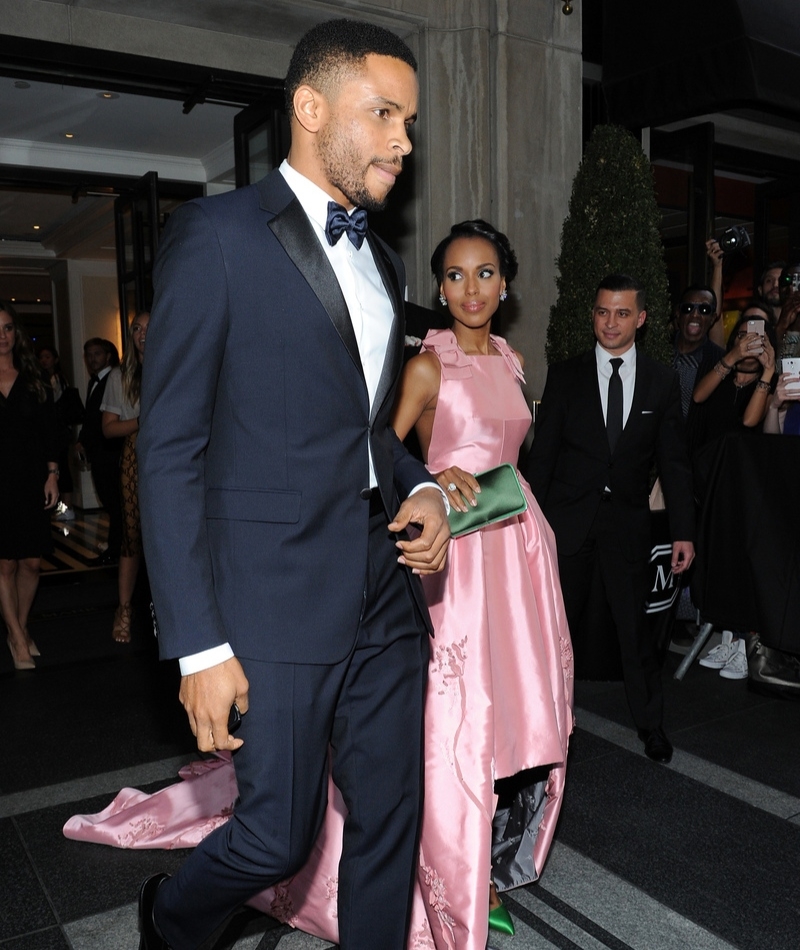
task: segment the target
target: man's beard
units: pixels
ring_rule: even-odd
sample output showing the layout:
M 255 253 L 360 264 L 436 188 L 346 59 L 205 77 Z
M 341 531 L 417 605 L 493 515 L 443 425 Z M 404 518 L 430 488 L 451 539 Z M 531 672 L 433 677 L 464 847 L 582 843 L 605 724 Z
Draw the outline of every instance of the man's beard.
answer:
M 376 163 L 384 165 L 389 164 L 379 157 L 374 157 L 361 169 L 363 159 L 349 141 L 338 133 L 338 123 L 331 123 L 320 136 L 317 147 L 328 182 L 344 194 L 349 202 L 370 212 L 382 211 L 386 207 L 388 195 L 381 199 L 375 197 L 368 189 L 366 183 L 366 175 L 371 164 Z

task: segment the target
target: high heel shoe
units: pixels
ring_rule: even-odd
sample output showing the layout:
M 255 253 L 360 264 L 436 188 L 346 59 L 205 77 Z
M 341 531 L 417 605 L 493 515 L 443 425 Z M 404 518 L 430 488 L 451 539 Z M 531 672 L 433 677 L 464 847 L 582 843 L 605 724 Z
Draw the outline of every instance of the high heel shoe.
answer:
M 27 628 L 25 628 L 24 632 L 28 649 L 32 657 L 40 657 L 41 655 L 39 650 L 37 646 L 29 634 Z
M 36 669 L 34 660 L 32 658 L 27 660 L 18 660 L 11 640 L 7 640 L 7 644 L 11 653 L 15 669 L 19 671 L 24 670 L 32 670 Z
M 489 911 L 488 920 L 490 929 L 512 936 L 515 934 L 515 927 L 512 919 L 507 909 L 502 904 Z
M 112 631 L 112 636 L 115 641 L 121 643 L 129 643 L 131 638 L 131 624 L 133 611 L 130 603 L 119 605 L 115 613 Z

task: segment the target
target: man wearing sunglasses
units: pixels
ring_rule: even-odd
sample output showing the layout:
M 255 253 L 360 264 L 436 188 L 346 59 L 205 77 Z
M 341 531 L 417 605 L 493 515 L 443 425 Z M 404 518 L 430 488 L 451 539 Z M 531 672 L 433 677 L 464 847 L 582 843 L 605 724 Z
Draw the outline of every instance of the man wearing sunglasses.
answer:
M 724 354 L 724 350 L 709 339 L 709 331 L 718 318 L 716 293 L 706 285 L 694 284 L 685 289 L 675 309 L 674 318 L 676 329 L 673 345 L 672 365 L 678 374 L 680 383 L 682 412 L 685 419 L 691 405 L 696 380 L 709 371 Z

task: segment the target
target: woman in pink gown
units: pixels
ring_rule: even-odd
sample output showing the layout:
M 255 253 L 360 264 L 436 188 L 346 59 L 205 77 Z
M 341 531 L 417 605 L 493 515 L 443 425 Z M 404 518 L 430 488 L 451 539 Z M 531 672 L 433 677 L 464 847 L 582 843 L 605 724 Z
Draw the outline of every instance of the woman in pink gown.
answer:
M 538 879 L 552 840 L 562 800 L 568 742 L 572 727 L 572 652 L 558 576 L 554 537 L 525 481 L 521 483 L 529 506 L 524 513 L 452 541 L 445 572 L 423 579 L 434 628 L 425 716 L 425 804 L 409 942 L 409 950 L 485 950 L 492 880 L 500 892 Z M 520 356 L 502 339 L 490 334 L 490 321 L 516 272 L 516 260 L 506 238 L 483 221 L 457 224 L 433 254 L 432 267 L 453 319 L 453 329 L 429 332 L 420 355 L 407 364 L 395 413 L 395 426 L 402 439 L 414 425 L 429 469 L 448 495 L 451 506 L 463 509 L 472 501 L 477 484 L 472 474 L 508 461 L 514 465 L 532 419 L 520 386 L 523 376 Z M 71 818 L 64 830 L 69 836 L 131 847 L 185 847 L 229 815 L 236 795 L 230 762 L 223 757 L 186 772 L 186 781 L 149 797 L 127 789 L 99 816 Z M 332 783 L 327 817 L 309 864 L 292 879 L 260 894 L 248 903 L 305 931 L 336 942 L 337 869 L 344 815 L 341 798 Z

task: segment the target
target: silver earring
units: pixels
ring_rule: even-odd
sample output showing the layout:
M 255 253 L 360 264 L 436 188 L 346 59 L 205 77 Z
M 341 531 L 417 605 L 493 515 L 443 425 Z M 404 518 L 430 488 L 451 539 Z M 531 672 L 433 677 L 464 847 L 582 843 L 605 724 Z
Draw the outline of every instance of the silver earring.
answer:
M 443 293 L 439 293 L 439 301 L 442 306 L 447 306 L 447 302 L 446 298 Z
M 508 295 L 506 290 L 505 290 L 500 293 L 500 298 L 499 296 L 500 301 L 504 301 L 506 300 Z

